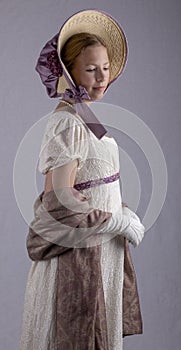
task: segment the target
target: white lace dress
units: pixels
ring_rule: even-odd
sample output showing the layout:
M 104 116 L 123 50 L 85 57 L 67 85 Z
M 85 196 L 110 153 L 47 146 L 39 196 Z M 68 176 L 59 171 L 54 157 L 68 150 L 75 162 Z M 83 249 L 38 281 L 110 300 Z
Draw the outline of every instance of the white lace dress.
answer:
M 51 115 L 48 121 L 45 132 L 40 153 L 39 166 L 39 170 L 43 175 L 49 170 L 64 165 L 74 159 L 78 159 L 78 169 L 76 175 L 75 184 L 79 184 L 92 180 L 109 177 L 119 171 L 119 154 L 118 147 L 114 139 L 106 136 L 99 140 L 87 127 L 81 118 L 66 111 L 59 111 Z M 29 274 L 25 298 L 23 329 L 20 344 L 20 350 L 53 350 L 53 345 L 54 325 L 52 318 L 53 313 L 55 276 L 57 265 L 57 261 L 54 257 L 51 261 L 37 261 L 32 263 L 32 267 Z M 120 231 L 115 231 L 110 233 L 109 227 L 102 235 L 103 239 L 101 264 L 108 333 L 109 350 L 122 350 L 122 301 L 123 279 L 124 247 L 124 240 Z M 120 218 L 120 223 L 123 217 L 122 208 L 122 202 L 119 182 L 118 180 L 111 183 L 104 184 L 86 189 L 81 192 L 89 197 L 91 207 L 112 213 L 112 217 Z M 40 296 L 46 300 L 47 310 L 41 310 L 41 301 L 38 295 L 38 289 L 35 293 L 37 282 L 41 290 L 46 291 Z M 34 309 L 39 310 L 39 321 L 33 315 Z M 39 327 L 35 330 L 36 321 Z M 32 333 L 34 342 L 32 345 Z M 48 270 L 48 277 L 45 277 Z M 44 287 L 46 282 L 46 290 Z
M 50 117 L 46 130 L 42 146 L 42 151 L 40 154 L 39 170 L 44 174 L 48 170 L 67 163 L 69 161 L 78 158 L 79 164 L 75 182 L 77 184 L 97 179 L 108 177 L 119 172 L 119 153 L 116 141 L 112 138 L 105 136 L 100 140 L 86 127 L 82 120 L 67 112 L 58 112 Z M 104 238 L 105 242 L 102 246 L 102 267 L 103 285 L 105 298 L 108 328 L 109 350 L 122 350 L 122 297 L 124 252 L 123 237 L 115 233 L 111 235 L 104 233 Z M 121 208 L 122 204 L 119 181 L 116 181 L 111 183 L 98 186 L 83 190 L 84 194 L 91 198 L 91 207 L 116 214 L 119 210 L 121 220 Z

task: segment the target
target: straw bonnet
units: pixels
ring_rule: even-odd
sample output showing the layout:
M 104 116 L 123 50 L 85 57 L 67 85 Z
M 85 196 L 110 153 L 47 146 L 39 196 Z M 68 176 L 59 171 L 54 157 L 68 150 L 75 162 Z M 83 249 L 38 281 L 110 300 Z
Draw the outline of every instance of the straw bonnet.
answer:
M 61 59 L 61 50 L 66 42 L 72 35 L 83 32 L 96 35 L 102 38 L 106 45 L 110 62 L 110 84 L 121 74 L 125 65 L 127 57 L 127 45 L 126 38 L 122 29 L 118 23 L 109 15 L 99 10 L 89 9 L 91 10 L 84 10 L 74 14 L 65 22 L 61 28 L 59 33 L 46 44 L 42 50 L 36 66 L 36 69 L 40 75 L 43 83 L 46 87 L 50 97 L 57 97 L 62 96 L 67 89 L 72 89 L 75 91 L 76 87 Z
M 78 33 L 85 32 L 96 35 L 102 38 L 105 43 L 107 48 L 110 61 L 110 82 L 112 82 L 120 75 L 124 68 L 127 56 L 127 48 L 126 39 L 122 29 L 114 19 L 109 15 L 100 11 L 96 10 L 84 10 L 77 13 L 72 16 L 65 22 L 60 31 L 58 39 L 58 52 L 60 56 L 61 50 L 68 39 L 73 35 Z M 58 86 L 58 92 L 63 92 L 65 89 L 65 85 L 64 77 L 59 79 Z

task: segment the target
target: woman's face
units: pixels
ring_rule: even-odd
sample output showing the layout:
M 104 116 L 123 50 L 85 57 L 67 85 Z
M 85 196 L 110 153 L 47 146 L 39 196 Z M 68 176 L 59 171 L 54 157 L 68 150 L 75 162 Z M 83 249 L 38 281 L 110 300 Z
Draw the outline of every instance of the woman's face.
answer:
M 109 82 L 109 60 L 107 50 L 104 46 L 100 45 L 95 45 L 93 46 L 89 46 L 84 49 L 79 55 L 76 59 L 74 67 L 71 73 L 73 79 L 77 87 L 81 85 L 86 89 L 92 101 L 101 99 L 106 89 Z

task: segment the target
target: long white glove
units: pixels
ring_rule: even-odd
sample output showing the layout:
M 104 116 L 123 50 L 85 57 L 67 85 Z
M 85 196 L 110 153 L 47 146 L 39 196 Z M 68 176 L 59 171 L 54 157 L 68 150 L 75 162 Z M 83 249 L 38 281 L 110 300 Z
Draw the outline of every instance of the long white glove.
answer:
M 126 217 L 128 221 L 128 216 L 130 221 L 129 225 L 121 230 L 121 234 L 122 234 L 132 243 L 134 247 L 138 246 L 141 242 L 144 236 L 145 228 L 141 222 L 138 216 L 132 210 L 127 207 L 124 207 L 122 208 L 123 212 L 123 218 L 125 218 Z
M 112 232 L 117 232 L 117 234 L 121 234 L 122 235 L 126 238 L 132 243 L 134 247 L 138 246 L 139 244 L 142 240 L 144 236 L 145 229 L 141 222 L 139 218 L 132 210 L 125 206 L 122 209 L 122 216 L 120 211 L 115 214 L 115 212 L 112 216 L 108 221 L 105 227 L 100 230 L 99 229 L 99 233 Z

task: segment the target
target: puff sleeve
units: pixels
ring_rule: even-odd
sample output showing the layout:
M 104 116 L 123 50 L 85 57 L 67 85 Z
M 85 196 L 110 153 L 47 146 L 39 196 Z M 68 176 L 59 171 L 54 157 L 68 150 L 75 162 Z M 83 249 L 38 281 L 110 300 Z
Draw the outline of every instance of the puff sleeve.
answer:
M 78 167 L 81 167 L 81 163 L 85 161 L 87 155 L 89 144 L 89 134 L 86 125 L 80 120 L 69 113 L 64 111 L 59 112 L 61 113 L 54 113 L 50 118 L 47 124 L 41 147 L 39 155 L 39 162 L 38 169 L 42 174 L 46 174 L 47 170 L 52 170 L 56 168 L 64 165 L 71 161 L 78 159 Z

